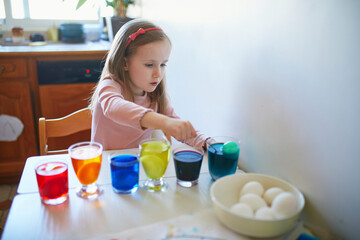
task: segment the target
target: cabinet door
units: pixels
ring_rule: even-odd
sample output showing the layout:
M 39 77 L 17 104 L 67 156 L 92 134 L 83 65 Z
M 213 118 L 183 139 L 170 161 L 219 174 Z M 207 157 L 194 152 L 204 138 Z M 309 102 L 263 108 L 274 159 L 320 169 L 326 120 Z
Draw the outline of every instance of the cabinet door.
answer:
M 82 83 L 80 84 L 74 84 L 52 85 L 39 85 L 40 91 L 41 112 L 43 117 L 48 118 L 57 118 L 65 116 L 75 111 L 88 106 L 88 101 L 92 94 L 94 88 L 96 84 L 94 83 Z M 90 141 L 91 135 L 91 130 L 87 130 L 82 132 L 63 137 L 49 139 L 48 142 L 49 150 L 57 150 L 64 149 L 68 148 L 71 144 L 82 141 Z
M 38 155 L 37 150 L 37 143 L 35 135 L 34 115 L 30 90 L 29 83 L 27 82 L 5 81 L 7 82 L 0 82 L 0 114 L 4 114 L 16 117 L 21 120 L 21 121 L 24 126 L 23 130 L 19 137 L 14 141 L 6 142 L 8 141 L 0 141 L 0 182 L 12 182 L 20 179 L 21 174 L 25 161 L 28 157 Z

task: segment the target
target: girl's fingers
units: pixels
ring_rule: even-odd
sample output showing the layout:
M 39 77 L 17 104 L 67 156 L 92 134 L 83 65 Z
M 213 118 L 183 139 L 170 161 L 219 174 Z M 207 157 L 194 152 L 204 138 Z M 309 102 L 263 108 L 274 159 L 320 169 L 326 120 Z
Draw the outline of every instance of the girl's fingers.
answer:
M 179 119 L 169 119 L 167 127 L 163 130 L 168 140 L 171 141 L 171 136 L 172 136 L 177 140 L 181 142 L 194 137 L 196 136 L 196 132 L 190 121 L 187 121 Z
M 171 139 L 171 135 L 170 135 L 166 133 L 164 133 L 165 136 L 171 145 L 172 142 Z

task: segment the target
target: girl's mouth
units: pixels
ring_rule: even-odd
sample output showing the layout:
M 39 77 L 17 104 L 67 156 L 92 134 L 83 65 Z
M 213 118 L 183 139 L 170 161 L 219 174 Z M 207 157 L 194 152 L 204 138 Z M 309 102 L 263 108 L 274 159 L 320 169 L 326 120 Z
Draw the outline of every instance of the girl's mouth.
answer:
M 157 82 L 154 82 L 150 83 L 150 84 L 155 87 L 156 86 L 159 84 Z

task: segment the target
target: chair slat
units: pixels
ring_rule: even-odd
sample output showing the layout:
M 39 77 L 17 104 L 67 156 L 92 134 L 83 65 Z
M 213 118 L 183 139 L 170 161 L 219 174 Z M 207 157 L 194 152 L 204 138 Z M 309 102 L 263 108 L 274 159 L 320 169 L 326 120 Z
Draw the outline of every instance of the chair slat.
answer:
M 61 137 L 66 136 L 85 130 L 91 129 L 92 116 L 91 112 L 89 108 L 84 108 L 66 116 L 61 118 L 54 119 L 50 119 L 40 118 L 39 121 L 39 138 L 40 154 L 43 155 L 61 153 L 66 153 L 66 150 L 62 150 L 48 151 L 47 139 L 53 137 Z

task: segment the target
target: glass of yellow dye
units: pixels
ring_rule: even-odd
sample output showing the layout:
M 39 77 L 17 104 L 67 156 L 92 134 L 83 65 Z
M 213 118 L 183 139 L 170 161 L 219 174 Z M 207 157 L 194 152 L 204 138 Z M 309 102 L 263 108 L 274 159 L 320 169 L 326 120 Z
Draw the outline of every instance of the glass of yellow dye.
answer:
M 170 145 L 168 141 L 164 138 L 152 138 L 150 139 L 146 139 L 141 141 L 139 146 L 140 150 L 140 162 L 146 174 L 147 178 L 140 186 L 144 189 L 152 192 L 159 191 L 165 191 L 167 187 L 167 184 L 163 178 L 168 165 L 170 154 Z

